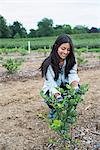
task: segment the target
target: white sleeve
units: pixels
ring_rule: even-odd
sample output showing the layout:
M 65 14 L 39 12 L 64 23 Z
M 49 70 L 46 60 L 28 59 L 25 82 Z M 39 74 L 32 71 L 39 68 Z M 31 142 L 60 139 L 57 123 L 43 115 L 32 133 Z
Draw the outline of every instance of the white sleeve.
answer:
M 76 63 L 70 71 L 68 75 L 68 80 L 70 85 L 73 81 L 75 81 L 79 82 L 80 80 L 79 76 L 78 78 L 77 69 L 77 65 Z
M 51 66 L 49 66 L 47 70 L 46 76 L 47 78 L 46 83 L 49 88 L 50 93 L 54 95 L 55 93 L 59 93 L 60 95 L 60 93 L 56 88 L 58 87 L 57 83 L 54 79 L 54 75 L 55 77 L 54 72 Z

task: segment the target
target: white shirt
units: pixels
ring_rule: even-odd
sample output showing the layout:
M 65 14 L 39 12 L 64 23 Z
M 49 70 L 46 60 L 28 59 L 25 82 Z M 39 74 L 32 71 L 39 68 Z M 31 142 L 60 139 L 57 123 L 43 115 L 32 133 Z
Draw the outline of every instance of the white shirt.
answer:
M 64 63 L 61 70 L 61 73 L 59 73 L 59 76 L 56 82 L 54 79 L 54 75 L 55 76 L 54 72 L 50 64 L 47 70 L 47 74 L 46 72 L 47 81 L 45 78 L 44 81 L 44 85 L 42 89 L 44 92 L 45 93 L 49 90 L 50 93 L 54 95 L 55 93 L 59 93 L 60 95 L 60 92 L 55 88 L 60 87 L 60 86 L 62 82 L 65 86 L 67 83 L 70 84 L 74 81 L 75 81 L 79 82 L 80 80 L 79 76 L 78 78 L 77 69 L 77 65 L 76 63 L 70 71 L 67 78 L 65 78 L 64 71 L 66 63 L 66 60 L 64 60 Z

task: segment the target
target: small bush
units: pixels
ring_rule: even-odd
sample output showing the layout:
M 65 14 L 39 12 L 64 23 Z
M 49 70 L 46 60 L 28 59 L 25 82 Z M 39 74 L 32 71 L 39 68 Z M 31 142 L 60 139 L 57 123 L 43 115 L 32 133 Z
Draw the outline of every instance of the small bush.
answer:
M 7 59 L 5 63 L 4 62 L 2 66 L 6 68 L 8 73 L 11 74 L 17 71 L 21 65 L 22 61 L 20 59 L 20 61 L 16 59 L 10 59 L 12 58 L 8 59 Z
M 60 142 L 61 141 L 63 142 L 64 150 L 67 149 L 67 146 L 71 148 L 72 149 L 71 150 L 75 148 L 72 148 L 75 144 L 75 142 L 71 136 L 71 131 L 72 125 L 76 123 L 78 117 L 77 106 L 83 99 L 83 95 L 85 94 L 88 89 L 88 85 L 86 84 L 82 85 L 81 85 L 79 90 L 77 93 L 70 85 L 66 85 L 67 91 L 61 88 L 57 88 L 61 93 L 63 96 L 63 101 L 59 102 L 58 103 L 56 99 L 53 95 L 50 97 L 46 96 L 43 92 L 44 91 L 41 91 L 41 95 L 48 104 L 52 106 L 55 110 L 55 117 L 50 119 L 50 118 L 47 117 L 47 120 L 49 124 L 49 127 L 59 134 L 61 138 Z M 59 143 L 57 144 L 62 144 L 60 143 Z
M 83 53 L 80 53 L 82 52 L 77 50 L 77 60 L 78 66 L 80 66 L 85 64 L 89 61 L 87 60 L 80 55 Z

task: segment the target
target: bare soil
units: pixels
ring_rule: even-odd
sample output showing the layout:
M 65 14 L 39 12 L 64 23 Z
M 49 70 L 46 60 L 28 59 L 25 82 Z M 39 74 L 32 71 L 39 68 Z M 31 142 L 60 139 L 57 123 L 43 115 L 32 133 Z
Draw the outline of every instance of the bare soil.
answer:
M 43 114 L 44 115 L 48 114 L 49 110 L 47 106 L 44 102 L 40 95 L 40 91 L 43 85 L 43 80 L 40 75 L 34 77 L 34 76 L 30 79 L 26 78 L 19 80 L 14 81 L 12 80 L 4 82 L 0 82 L 0 150 L 49 150 L 50 146 L 48 142 L 48 139 L 52 137 L 54 138 L 58 138 L 58 135 L 48 128 L 48 124 L 44 120 L 40 118 L 39 114 Z M 79 104 L 77 109 L 80 115 L 79 116 L 77 124 L 77 130 L 77 135 L 80 140 L 80 146 L 79 150 L 91 150 L 100 144 L 100 69 L 93 69 L 88 70 L 83 70 L 79 71 L 79 75 L 80 79 L 81 79 L 80 84 L 87 83 L 89 84 L 89 89 L 87 93 L 84 98 L 83 102 Z M 41 64 L 42 60 L 38 59 L 35 61 L 33 60 L 29 61 L 27 60 L 23 65 L 21 69 L 24 70 L 32 70 L 36 69 Z M 51 146 L 51 150 L 62 150 L 59 146 L 55 145 L 56 146 Z M 5 69 L 1 67 L 0 70 L 1 72 L 5 71 Z

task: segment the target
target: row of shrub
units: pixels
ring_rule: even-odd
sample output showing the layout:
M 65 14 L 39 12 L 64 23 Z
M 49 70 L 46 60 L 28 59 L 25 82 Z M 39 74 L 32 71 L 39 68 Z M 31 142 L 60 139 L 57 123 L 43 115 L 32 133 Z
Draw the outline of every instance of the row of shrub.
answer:
M 2 45 L 0 48 L 0 52 L 8 53 L 7 52 L 7 51 L 10 52 L 16 52 L 21 51 L 19 52 L 24 51 L 28 50 L 28 46 L 23 47 L 25 48 L 19 46 L 15 47 L 14 45 L 10 46 L 6 46 L 6 47 Z M 83 49 L 80 51 L 83 51 L 86 52 L 84 51 L 93 52 L 91 51 L 96 52 L 100 52 L 100 44 L 95 45 L 91 45 L 87 46 L 89 45 L 83 46 L 85 45 L 81 44 L 79 45 L 75 45 L 75 49 Z M 32 45 L 31 48 L 31 50 L 44 50 L 44 51 L 49 49 L 52 47 L 48 45 Z
M 56 37 L 42 37 L 40 38 L 26 38 L 22 39 L 24 38 L 20 39 L 1 39 L 0 42 L 0 48 L 15 49 L 13 48 L 17 49 L 21 48 L 27 50 L 28 48 L 28 41 L 30 41 L 31 50 L 46 49 L 50 49 L 52 47 L 54 40 L 55 42 Z M 99 48 L 100 50 L 100 35 L 99 33 L 97 34 L 83 34 L 75 35 L 71 35 L 71 37 L 73 41 L 75 48 L 78 48 L 79 49 L 84 47 L 88 49 L 95 48 Z

